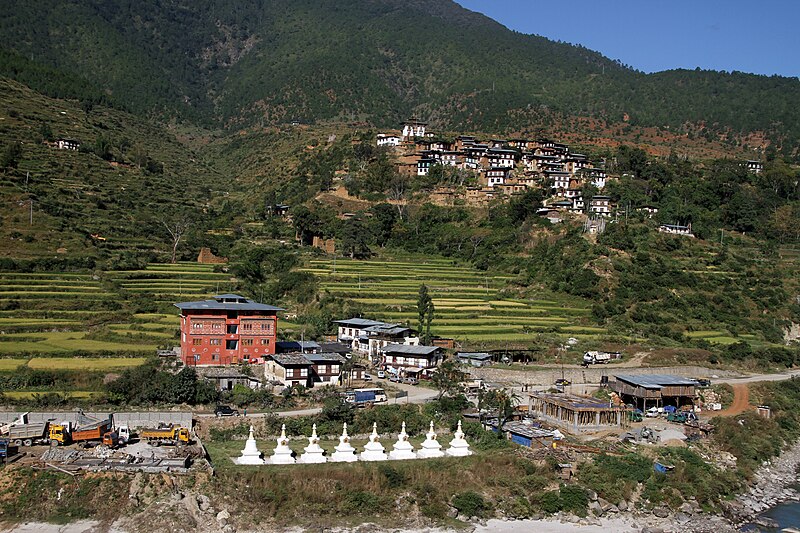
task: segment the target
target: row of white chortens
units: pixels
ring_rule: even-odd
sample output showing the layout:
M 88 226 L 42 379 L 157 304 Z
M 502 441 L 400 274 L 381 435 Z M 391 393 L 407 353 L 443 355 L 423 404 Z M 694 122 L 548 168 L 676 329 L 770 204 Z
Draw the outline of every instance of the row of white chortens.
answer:
M 334 462 L 377 461 L 432 458 L 448 456 L 455 457 L 464 457 L 472 454 L 466 441 L 459 420 L 457 429 L 448 449 L 443 451 L 432 423 L 420 448 L 417 452 L 408 440 L 404 422 L 391 451 L 387 454 L 384 447 L 379 441 L 377 430 L 377 423 L 373 424 L 373 430 L 368 442 L 360 454 L 351 446 L 346 422 L 334 452 L 328 457 L 320 446 L 315 423 L 312 429 L 312 435 L 308 438 L 309 444 L 298 458 L 294 457 L 287 438 L 284 424 L 272 456 L 264 459 L 257 447 L 251 425 L 249 436 L 240 457 L 234 461 L 241 465 L 263 465 L 268 464 L 279 465 L 300 463 L 302 464 Z

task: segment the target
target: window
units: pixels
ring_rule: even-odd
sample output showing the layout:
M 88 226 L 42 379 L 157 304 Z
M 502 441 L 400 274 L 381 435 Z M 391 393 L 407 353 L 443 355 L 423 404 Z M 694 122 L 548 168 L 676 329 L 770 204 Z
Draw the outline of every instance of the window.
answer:
M 330 373 L 334 374 L 338 374 L 339 372 L 339 365 L 331 365 L 330 369 Z
M 219 354 L 215 353 L 213 354 L 212 355 L 212 360 L 216 361 L 219 360 Z
M 211 324 L 212 328 L 213 329 L 218 330 L 222 329 L 222 323 L 218 322 L 215 322 Z
M 210 338 L 209 344 L 213 346 L 217 346 L 221 345 L 221 339 L 217 338 L 212 338 L 211 340 Z
M 192 345 L 197 346 L 203 345 L 202 344 L 202 339 L 196 338 L 192 340 Z
M 318 365 L 318 372 L 319 374 L 323 374 L 327 373 L 327 365 Z
M 226 345 L 225 345 L 227 350 L 236 350 L 238 347 L 238 340 L 226 340 Z
M 242 345 L 245 346 L 252 346 L 253 344 L 253 339 L 247 338 L 249 339 L 243 339 L 242 341 Z
M 238 332 L 238 325 L 234 324 L 230 324 L 232 325 L 227 325 L 227 334 L 237 334 Z
M 261 345 L 266 345 L 267 347 L 270 343 L 270 339 L 261 339 Z
M 244 322 L 241 324 L 243 332 L 244 331 L 252 331 L 253 329 L 253 323 L 249 322 Z
M 201 322 L 192 322 L 191 326 L 193 330 L 197 330 L 202 329 L 204 324 Z
M 307 377 L 308 373 L 308 369 L 307 368 L 304 368 L 300 369 L 300 376 L 303 377 Z

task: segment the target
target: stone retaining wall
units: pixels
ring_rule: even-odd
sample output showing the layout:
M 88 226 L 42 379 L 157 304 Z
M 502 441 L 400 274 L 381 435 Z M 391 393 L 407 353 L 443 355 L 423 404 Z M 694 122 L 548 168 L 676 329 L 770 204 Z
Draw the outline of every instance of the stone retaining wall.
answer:
M 157 427 L 159 423 L 170 423 L 184 427 L 192 428 L 192 413 L 177 411 L 154 411 L 152 412 L 121 412 L 113 413 L 113 422 L 115 427 L 126 425 L 132 429 L 144 427 Z M 68 421 L 76 425 L 78 415 L 77 411 L 45 412 L 36 412 L 30 411 L 27 416 L 29 423 L 41 422 L 52 420 L 57 422 Z M 9 412 L 0 412 L 0 424 L 10 423 L 17 419 L 22 412 Z M 86 416 L 100 420 L 108 419 L 111 414 L 107 412 L 83 412 Z
M 690 378 L 707 377 L 713 374 L 722 377 L 734 377 L 740 374 L 731 371 L 694 366 L 656 367 L 638 368 L 630 367 L 621 367 L 614 365 L 595 365 L 588 368 L 564 368 L 563 377 L 575 384 L 599 384 L 602 376 L 612 376 L 618 374 L 640 375 L 655 374 L 667 374 Z M 513 370 L 487 367 L 469 369 L 471 376 L 490 382 L 529 385 L 552 385 L 556 379 L 562 378 L 562 370 L 558 368 L 535 370 L 531 367 L 527 369 Z

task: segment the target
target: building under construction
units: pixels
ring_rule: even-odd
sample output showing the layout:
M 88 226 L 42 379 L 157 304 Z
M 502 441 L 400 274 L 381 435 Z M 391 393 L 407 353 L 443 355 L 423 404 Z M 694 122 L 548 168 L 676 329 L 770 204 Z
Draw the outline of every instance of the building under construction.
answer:
M 626 408 L 614 406 L 610 402 L 588 397 L 583 397 L 567 394 L 534 393 L 529 396 L 529 413 L 546 422 L 551 423 L 573 433 L 604 430 L 623 426 L 626 422 Z

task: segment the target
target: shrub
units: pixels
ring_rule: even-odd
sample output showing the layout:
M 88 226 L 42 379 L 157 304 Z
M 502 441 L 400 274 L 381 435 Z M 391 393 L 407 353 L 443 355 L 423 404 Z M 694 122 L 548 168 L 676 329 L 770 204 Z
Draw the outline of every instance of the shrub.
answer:
M 391 465 L 385 464 L 380 464 L 378 470 L 385 478 L 389 488 L 400 488 L 406 483 L 407 479 L 406 474 Z
M 475 516 L 478 517 L 483 517 L 488 509 L 487 503 L 481 495 L 472 491 L 469 491 L 457 494 L 453 497 L 452 504 L 459 512 L 459 513 L 469 517 Z
M 378 512 L 380 508 L 380 501 L 377 495 L 364 491 L 357 491 L 347 495 L 347 496 L 342 504 L 343 510 L 347 514 L 374 514 Z
M 585 490 L 581 487 L 573 485 L 562 485 L 560 489 L 560 495 L 563 510 L 571 512 L 579 516 L 585 516 L 587 511 L 588 499 Z
M 541 494 L 538 499 L 539 505 L 543 512 L 550 514 L 554 514 L 562 509 L 563 505 L 559 491 L 548 491 Z

